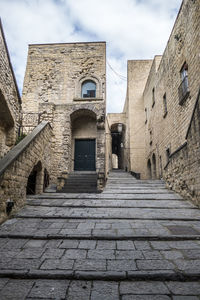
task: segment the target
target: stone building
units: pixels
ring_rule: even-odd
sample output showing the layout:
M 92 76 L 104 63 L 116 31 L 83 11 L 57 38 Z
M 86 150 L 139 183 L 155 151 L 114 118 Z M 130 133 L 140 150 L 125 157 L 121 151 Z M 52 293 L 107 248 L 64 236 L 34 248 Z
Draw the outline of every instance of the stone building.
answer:
M 199 0 L 183 0 L 181 7 L 163 55 L 155 56 L 153 60 L 129 60 L 127 66 L 127 92 L 123 112 L 118 114 L 110 114 L 106 117 L 106 42 L 48 44 L 30 45 L 22 95 L 22 107 L 2 28 L 0 24 L 0 44 L 1 48 L 0 61 L 0 157 L 11 149 L 15 142 L 19 126 L 27 134 L 36 127 L 37 136 L 31 142 L 31 149 L 27 148 L 27 153 L 41 153 L 29 162 L 22 188 L 25 188 L 32 173 L 39 162 L 40 182 L 38 190 L 42 192 L 43 180 L 47 173 L 50 178 L 50 183 L 55 185 L 58 191 L 71 191 L 75 187 L 66 185 L 71 181 L 76 182 L 83 175 L 82 191 L 86 191 L 84 185 L 92 180 L 88 174 L 94 177 L 97 187 L 94 191 L 102 191 L 109 171 L 113 168 L 120 168 L 132 173 L 136 178 L 147 179 L 164 178 L 170 188 L 182 193 L 184 187 L 183 195 L 197 200 L 199 193 L 199 136 L 199 91 L 200 83 L 198 74 L 200 69 L 199 49 L 200 41 L 199 31 L 200 25 L 200 11 Z M 48 121 L 41 127 L 37 128 L 41 121 Z M 16 165 L 21 165 L 20 157 Z M 79 177 L 73 178 L 75 172 Z M 41 161 L 36 161 L 39 155 Z M 45 142 L 40 139 L 43 135 Z M 21 154 L 25 157 L 29 154 Z M 27 139 L 26 145 L 30 144 Z
M 105 42 L 98 42 L 94 43 L 45 44 L 39 45 L 30 45 L 29 48 L 27 64 L 22 97 L 23 119 L 23 127 L 26 132 L 32 130 L 41 120 L 45 120 L 49 121 L 53 129 L 53 158 L 52 165 L 51 182 L 57 185 L 58 189 L 62 189 L 66 178 L 74 171 L 92 171 L 97 173 L 98 183 L 98 190 L 102 189 L 104 184 L 105 170 L 105 124 L 106 102 L 106 46 Z
M 6 42 L 1 21 L 0 19 L 0 158 L 2 158 L 11 148 L 15 143 L 18 135 L 18 131 L 20 124 L 21 100 L 16 82 Z
M 200 10 L 199 1 L 184 0 L 182 4 L 175 23 L 164 52 L 162 56 L 155 56 L 153 60 L 132 60 L 128 61 L 127 79 L 127 95 L 123 112 L 126 116 L 126 120 L 124 124 L 125 132 L 125 148 L 126 158 L 124 167 L 135 175 L 143 179 L 151 178 L 155 179 L 165 177 L 165 166 L 169 163 L 170 155 L 183 145 L 186 140 L 186 135 L 198 93 L 200 84 L 199 76 L 200 64 L 199 52 L 200 38 L 199 32 L 200 24 Z

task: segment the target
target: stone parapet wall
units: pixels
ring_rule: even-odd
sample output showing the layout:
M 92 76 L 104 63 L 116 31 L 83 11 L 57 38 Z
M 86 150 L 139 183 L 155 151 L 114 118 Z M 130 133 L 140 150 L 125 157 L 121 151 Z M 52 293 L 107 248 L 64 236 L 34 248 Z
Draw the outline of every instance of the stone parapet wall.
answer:
M 187 138 L 187 142 L 170 156 L 170 160 L 165 168 L 164 177 L 166 181 L 167 186 L 183 196 L 186 199 L 192 200 L 196 205 L 200 206 L 200 91 L 195 106 L 190 124 L 188 129 Z
M 26 190 L 28 178 L 31 172 L 35 166 L 39 163 L 40 165 L 40 175 L 37 179 L 36 186 L 36 193 L 43 193 L 44 169 L 46 169 L 50 175 L 51 171 L 51 159 L 52 155 L 51 150 L 51 146 L 52 130 L 50 126 L 47 122 L 42 122 L 26 137 L 7 154 L 0 162 L 0 200 L 1 198 L 0 207 L 0 223 L 7 218 L 6 208 L 7 206 L 7 201 L 9 200 L 13 201 L 14 205 L 13 210 L 15 212 L 25 204 L 26 198 Z

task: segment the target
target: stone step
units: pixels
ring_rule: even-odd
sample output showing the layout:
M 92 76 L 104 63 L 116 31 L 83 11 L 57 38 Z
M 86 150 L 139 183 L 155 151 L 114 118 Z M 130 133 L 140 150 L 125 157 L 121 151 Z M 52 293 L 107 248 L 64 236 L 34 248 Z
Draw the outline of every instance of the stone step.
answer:
M 64 187 L 60 190 L 56 191 L 59 193 L 96 193 L 97 191 L 97 176 L 96 172 L 71 172 L 66 180 Z

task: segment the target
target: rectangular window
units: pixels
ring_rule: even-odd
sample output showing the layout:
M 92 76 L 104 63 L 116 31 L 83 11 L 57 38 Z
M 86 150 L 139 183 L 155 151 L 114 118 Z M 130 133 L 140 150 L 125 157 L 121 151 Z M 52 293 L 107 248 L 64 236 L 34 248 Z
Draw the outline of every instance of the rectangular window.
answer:
M 167 164 L 169 161 L 169 160 L 171 152 L 169 146 L 166 150 L 166 158 Z
M 163 117 L 165 118 L 167 114 L 167 103 L 166 92 L 163 96 Z
M 145 108 L 145 125 L 147 122 L 147 108 Z
M 149 133 L 150 133 L 150 145 L 152 145 L 152 128 Z
M 152 91 L 152 108 L 155 104 L 155 88 L 153 88 Z
M 186 62 L 185 62 L 182 67 L 180 73 L 181 83 L 178 90 L 179 96 L 179 103 L 181 106 L 188 97 L 189 95 L 188 74 L 188 66 Z

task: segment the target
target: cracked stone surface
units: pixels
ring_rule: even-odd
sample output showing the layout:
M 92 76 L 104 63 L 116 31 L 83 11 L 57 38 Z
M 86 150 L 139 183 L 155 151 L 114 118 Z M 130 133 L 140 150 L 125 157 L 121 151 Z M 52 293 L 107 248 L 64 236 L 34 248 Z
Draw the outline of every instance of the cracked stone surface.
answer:
M 200 299 L 200 211 L 192 204 L 166 188 L 163 181 L 138 181 L 129 174 L 121 171 L 110 172 L 107 186 L 102 194 L 66 194 L 46 193 L 27 198 L 27 206 L 17 214 L 0 226 L 0 299 L 44 299 L 115 300 L 152 299 L 159 300 Z

